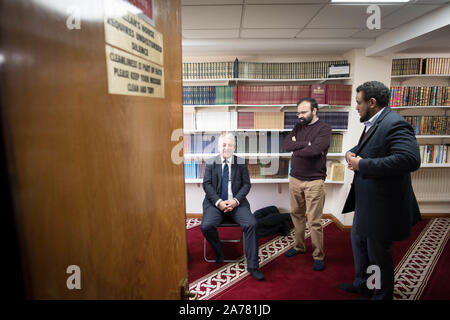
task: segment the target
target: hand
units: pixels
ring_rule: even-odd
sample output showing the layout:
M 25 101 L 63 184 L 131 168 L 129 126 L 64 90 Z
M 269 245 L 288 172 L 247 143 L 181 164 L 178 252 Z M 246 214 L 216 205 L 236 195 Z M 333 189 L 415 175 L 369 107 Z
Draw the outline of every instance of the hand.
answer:
M 294 136 L 292 136 L 291 140 L 294 142 L 296 142 L 296 137 Z
M 350 160 L 349 169 L 351 164 L 351 170 L 356 171 L 360 170 L 359 169 L 359 163 L 362 158 L 359 156 L 357 157 L 351 157 Z
M 225 211 L 227 207 L 227 205 L 226 201 L 221 201 L 218 205 L 219 210 L 221 211 Z
M 351 158 L 356 156 L 356 154 L 352 152 L 347 152 L 345 156 L 345 158 L 347 162 L 348 166 L 347 165 L 348 169 L 353 170 L 353 167 L 352 167 L 350 159 L 351 159 Z
M 233 199 L 234 200 L 230 200 L 222 201 L 226 204 L 226 208 L 223 210 L 225 214 L 226 213 L 231 212 L 236 206 L 237 208 L 237 202 Z
M 351 157 L 355 157 L 356 155 L 355 153 L 351 152 L 346 152 L 345 156 L 347 163 L 350 163 L 350 159 Z

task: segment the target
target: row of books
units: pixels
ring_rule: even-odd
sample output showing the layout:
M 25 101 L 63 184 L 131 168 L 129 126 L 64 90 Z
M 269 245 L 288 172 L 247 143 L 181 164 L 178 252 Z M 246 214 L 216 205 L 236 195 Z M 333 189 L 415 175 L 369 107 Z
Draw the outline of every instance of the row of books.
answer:
M 327 160 L 326 164 L 327 170 L 327 177 L 326 179 L 330 181 L 337 181 L 342 182 L 344 181 L 345 169 L 345 165 L 336 160 Z
M 237 103 L 237 94 L 235 97 L 235 86 L 230 85 L 228 86 L 183 86 L 183 105 L 212 105 L 233 104 Z
M 290 171 L 290 159 L 284 158 L 277 158 L 275 159 L 270 159 L 265 161 L 257 160 L 250 160 L 246 159 L 246 163 L 249 171 L 250 178 L 255 178 L 262 179 L 260 178 L 271 179 L 288 178 Z M 184 162 L 185 179 L 203 179 L 206 165 L 205 161 L 190 160 Z
M 257 179 L 279 179 L 288 178 L 290 173 L 291 165 L 291 160 L 286 158 L 280 158 L 278 159 L 270 159 L 260 160 L 248 159 L 247 164 L 250 178 Z
M 392 76 L 403 75 L 412 75 L 427 74 L 431 75 L 446 74 L 450 74 L 450 58 L 409 58 L 405 59 L 394 59 L 392 62 Z
M 191 130 L 214 131 L 228 131 L 236 129 L 237 119 L 238 113 L 236 112 L 221 111 L 209 112 L 186 112 L 186 110 L 183 114 L 183 126 L 184 130 Z
M 184 162 L 184 173 L 185 179 L 196 179 L 200 178 L 203 179 L 206 165 L 206 162 L 202 161 L 201 162 L 193 160 L 189 160 Z
M 344 60 L 304 62 L 288 62 L 276 63 L 254 62 L 240 62 L 236 58 L 234 62 L 211 62 L 183 63 L 183 80 L 204 79 L 271 79 L 315 79 L 333 77 L 329 75 L 329 66 L 349 66 L 348 61 Z M 343 74 L 336 77 L 348 77 L 350 74 Z
M 239 104 L 254 104 L 258 105 L 271 104 L 296 104 L 301 98 L 308 97 L 314 98 L 318 104 L 343 105 L 351 105 L 352 85 L 336 84 L 318 84 L 316 85 L 250 85 L 238 86 L 237 93 L 237 100 Z
M 403 116 L 413 127 L 416 135 L 450 135 L 450 122 L 447 116 Z
M 348 112 L 332 111 L 318 111 L 317 115 L 321 121 L 328 123 L 332 129 L 341 130 L 346 130 L 348 127 L 348 118 L 349 114 Z M 293 129 L 298 122 L 298 117 L 296 112 L 284 112 L 284 129 Z
M 308 79 L 329 78 L 329 67 L 332 65 L 349 65 L 348 61 L 344 60 L 340 60 L 338 61 L 323 61 L 305 62 L 271 63 L 249 62 L 239 62 L 239 78 L 250 79 Z M 349 74 L 345 74 L 344 76 L 349 76 Z
M 283 148 L 283 141 L 290 132 L 270 132 L 260 131 L 258 132 L 252 131 L 250 132 L 238 132 L 235 134 L 236 142 L 236 153 L 287 153 Z M 194 134 L 184 134 L 184 154 L 215 154 L 219 152 L 217 145 L 220 134 L 198 133 Z M 333 133 L 330 142 L 329 153 L 342 153 L 342 147 L 343 135 L 339 133 Z
M 296 104 L 301 98 L 308 97 L 313 97 L 319 104 L 342 105 L 351 105 L 352 86 L 341 84 L 319 84 L 315 85 L 260 85 L 218 86 L 183 86 L 183 105 L 209 105 L 232 104 L 267 105 L 274 104 Z
M 286 179 L 289 177 L 291 169 L 291 160 L 280 158 L 278 159 L 271 159 L 266 161 L 258 160 L 246 160 L 250 178 L 255 179 Z M 206 165 L 206 161 L 196 161 L 193 160 L 189 161 L 185 161 L 184 165 L 185 179 L 203 179 Z M 341 182 L 344 181 L 345 165 L 337 161 L 327 161 L 327 180 L 332 181 L 337 181 Z
M 239 129 L 258 129 L 265 130 L 274 129 L 278 130 L 285 129 L 292 129 L 298 122 L 298 117 L 296 112 L 239 112 L 217 111 L 215 112 L 184 112 L 183 122 L 185 130 L 218 131 L 229 131 Z M 345 130 L 348 128 L 348 117 L 349 113 L 344 111 L 319 111 L 317 114 L 320 119 L 330 125 L 332 129 Z
M 390 107 L 411 106 L 450 106 L 450 87 L 439 86 L 425 87 L 407 87 L 395 86 L 390 88 Z
M 420 145 L 419 148 L 420 148 L 421 162 L 421 163 L 425 164 L 432 163 L 439 164 L 446 163 L 450 163 L 450 150 L 447 145 Z
M 192 63 L 183 63 L 183 79 L 187 80 L 198 79 L 229 79 L 236 78 L 235 73 L 234 62 L 228 61 L 230 62 L 214 62 Z

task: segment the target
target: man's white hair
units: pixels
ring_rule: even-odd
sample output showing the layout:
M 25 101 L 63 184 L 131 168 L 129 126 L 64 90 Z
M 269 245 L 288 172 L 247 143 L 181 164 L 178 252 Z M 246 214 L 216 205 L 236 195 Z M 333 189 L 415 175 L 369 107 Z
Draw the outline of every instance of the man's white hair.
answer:
M 223 141 L 223 139 L 228 139 L 232 141 L 234 146 L 236 144 L 235 140 L 235 136 L 231 133 L 227 132 L 222 134 L 221 134 L 218 139 L 218 144 L 219 146 L 222 145 Z

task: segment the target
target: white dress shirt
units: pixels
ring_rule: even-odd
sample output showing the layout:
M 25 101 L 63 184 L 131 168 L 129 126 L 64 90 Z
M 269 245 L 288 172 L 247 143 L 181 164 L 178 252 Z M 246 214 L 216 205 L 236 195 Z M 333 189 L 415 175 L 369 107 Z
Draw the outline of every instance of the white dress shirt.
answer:
M 232 156 L 226 160 L 229 167 L 229 171 L 228 190 L 228 200 L 234 199 L 236 201 L 239 206 L 239 201 L 233 197 L 232 189 L 231 184 L 231 169 L 233 161 L 233 156 Z M 221 155 L 222 173 L 223 175 L 223 172 L 225 164 L 225 157 L 224 159 Z M 216 208 L 220 202 L 224 200 L 223 199 L 219 199 L 215 204 Z
M 377 119 L 380 116 L 381 112 L 386 108 L 384 107 L 373 116 L 368 120 L 364 122 L 365 127 L 365 131 L 363 132 L 367 133 L 370 128 L 374 125 Z

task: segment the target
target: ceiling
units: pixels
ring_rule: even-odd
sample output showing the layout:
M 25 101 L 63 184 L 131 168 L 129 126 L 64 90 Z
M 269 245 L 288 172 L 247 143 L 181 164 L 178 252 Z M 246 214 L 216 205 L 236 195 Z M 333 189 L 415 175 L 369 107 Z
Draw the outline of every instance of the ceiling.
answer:
M 237 54 L 281 54 L 342 53 L 355 48 L 366 48 L 376 43 L 376 38 L 393 31 L 409 23 L 414 23 L 420 18 L 436 11 L 450 8 L 450 0 L 413 0 L 407 3 L 379 4 L 381 21 L 381 30 L 369 30 L 365 22 L 373 13 L 365 13 L 369 5 L 353 5 L 331 4 L 329 0 L 185 0 L 181 0 L 183 48 L 183 55 L 220 54 L 232 53 Z M 423 39 L 433 45 L 433 50 L 449 51 L 447 33 L 438 32 L 435 38 L 432 31 Z M 422 42 L 419 47 L 431 49 Z M 414 48 L 401 49 L 413 53 Z M 450 22 L 450 14 L 447 20 Z

